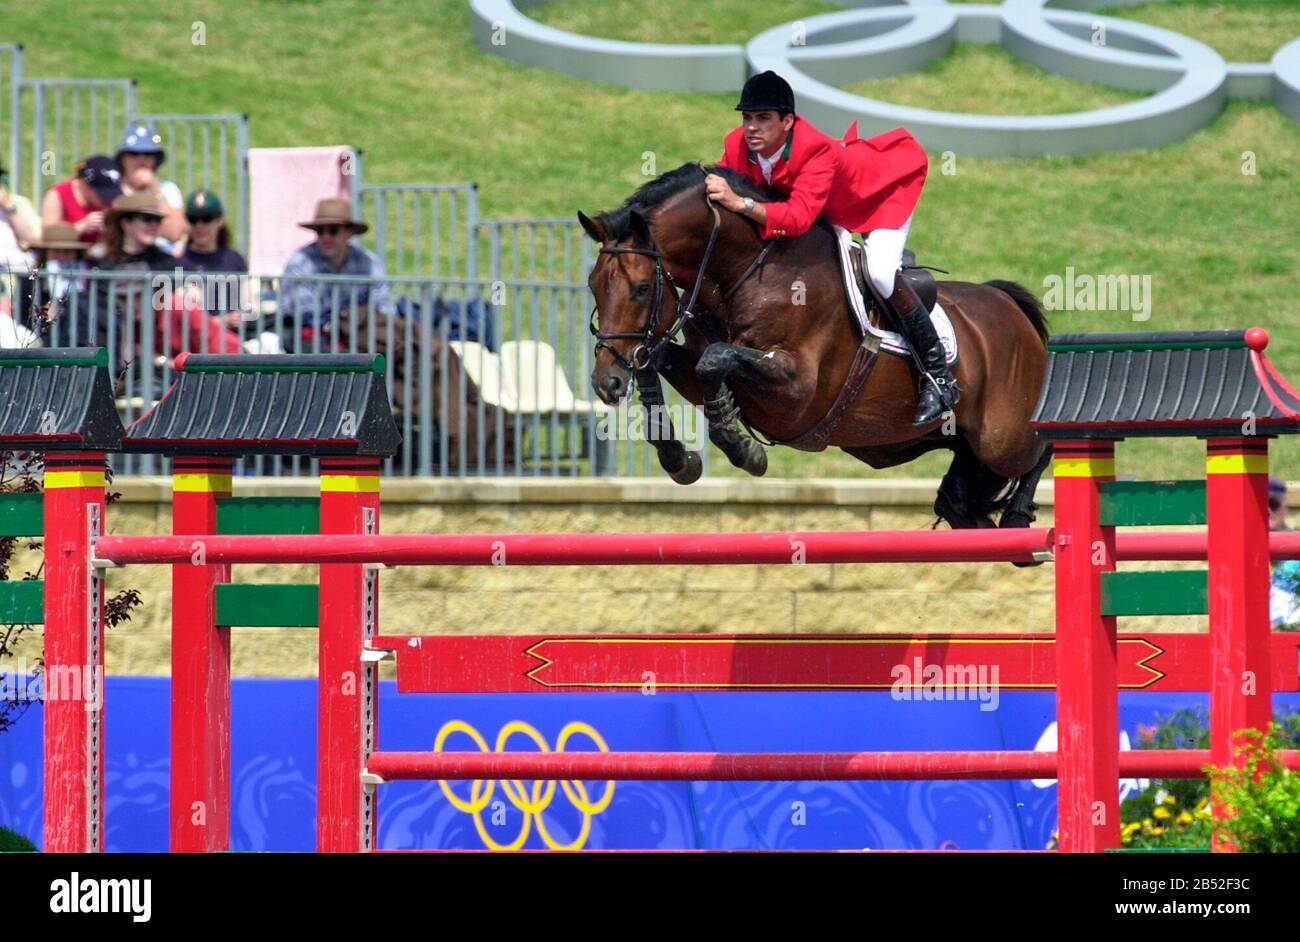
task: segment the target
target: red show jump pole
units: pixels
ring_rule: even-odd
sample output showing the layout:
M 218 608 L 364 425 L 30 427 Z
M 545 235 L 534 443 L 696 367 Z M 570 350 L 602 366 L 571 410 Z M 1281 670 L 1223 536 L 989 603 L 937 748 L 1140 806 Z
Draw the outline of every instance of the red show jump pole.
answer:
M 1114 441 L 1059 441 L 1054 449 L 1057 687 L 1056 691 L 1058 752 L 1060 757 L 1058 789 L 1059 843 L 1063 852 L 1096 852 L 1120 846 L 1118 704 L 1118 660 L 1115 616 L 1102 616 L 1101 574 L 1116 569 L 1115 527 L 1100 525 L 1101 483 L 1115 479 Z
M 384 535 L 376 539 L 359 536 L 332 537 L 297 535 L 227 536 L 205 540 L 209 560 L 231 563 L 265 563 L 375 562 L 398 565 L 596 565 L 795 563 L 795 550 L 801 550 L 802 561 L 810 564 L 872 562 L 1027 562 L 1052 550 L 1051 532 L 1043 527 L 1011 530 L 804 532 L 561 534 Z M 1171 531 L 1116 534 L 1116 554 L 1118 561 L 1206 560 L 1206 533 Z M 193 551 L 186 538 L 161 536 L 107 536 L 96 542 L 96 556 L 117 563 L 175 563 L 188 559 Z M 1300 532 L 1275 532 L 1269 535 L 1271 559 L 1300 559 Z
M 208 852 L 225 850 L 229 847 L 230 767 L 230 627 L 216 624 L 216 585 L 230 581 L 230 564 L 206 560 L 204 536 L 217 533 L 217 499 L 231 496 L 233 458 L 176 456 L 173 460 L 173 529 L 191 548 L 189 559 L 172 565 L 171 844 L 172 852 Z
M 321 852 L 360 852 L 374 849 L 377 810 L 375 790 L 361 784 L 368 756 L 376 748 L 378 693 L 378 663 L 361 659 L 368 642 L 378 631 L 378 574 L 358 561 L 337 561 L 321 564 L 318 640 L 318 779 L 317 850 Z M 369 457 L 322 457 L 321 462 L 320 538 L 314 538 L 327 545 L 343 540 L 378 540 L 380 502 L 379 487 L 380 458 Z
M 44 479 L 44 660 L 44 852 L 95 853 L 104 850 L 104 657 L 103 576 L 92 564 L 91 544 L 103 529 L 105 506 L 106 457 L 103 452 L 50 453 L 46 455 Z
M 737 781 L 1047 779 L 1057 778 L 1058 753 L 1018 751 L 816 753 L 712 753 L 672 752 L 498 753 L 472 752 L 409 752 L 373 753 L 368 771 L 386 781 L 406 780 L 627 781 Z M 1201 778 L 1210 759 L 1210 750 L 1140 750 L 1118 753 L 1118 772 L 1126 777 Z M 1300 752 L 1288 751 L 1280 757 L 1290 768 L 1300 767 Z
M 229 536 L 213 538 L 206 543 L 207 560 L 234 563 L 274 562 L 293 563 L 380 563 L 397 565 L 591 565 L 793 563 L 1035 561 L 1051 551 L 1051 533 L 1045 527 L 1004 530 L 915 531 L 574 534 L 358 535 Z M 103 537 L 97 544 L 97 555 L 121 564 L 187 561 L 192 551 L 186 538 L 161 536 Z

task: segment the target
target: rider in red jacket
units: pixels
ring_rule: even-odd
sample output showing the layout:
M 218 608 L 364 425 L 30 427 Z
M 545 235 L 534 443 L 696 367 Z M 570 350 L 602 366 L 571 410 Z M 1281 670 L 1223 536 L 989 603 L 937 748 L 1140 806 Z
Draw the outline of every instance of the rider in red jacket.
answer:
M 902 254 L 914 211 L 927 175 L 928 159 L 918 142 L 902 127 L 870 139 L 857 139 L 855 123 L 842 141 L 828 137 L 795 112 L 793 91 L 787 82 L 771 70 L 748 79 L 736 110 L 742 111 L 743 123 L 727 136 L 720 165 L 741 172 L 755 184 L 784 195 L 783 200 L 762 203 L 737 196 L 723 177 L 711 173 L 706 181 L 710 198 L 725 208 L 747 216 L 757 224 L 763 239 L 804 234 L 819 216 L 850 231 L 866 233 L 867 271 L 878 293 L 888 301 L 904 334 L 917 352 L 926 372 L 920 383 L 915 423 L 922 426 L 939 418 L 958 401 L 959 393 L 941 344 L 922 302 L 901 275 Z

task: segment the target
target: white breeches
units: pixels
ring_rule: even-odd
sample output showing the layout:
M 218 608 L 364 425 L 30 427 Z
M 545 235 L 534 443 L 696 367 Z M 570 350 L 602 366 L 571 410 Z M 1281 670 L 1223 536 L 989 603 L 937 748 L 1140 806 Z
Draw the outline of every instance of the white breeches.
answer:
M 909 216 L 899 229 L 875 229 L 868 233 L 865 240 L 865 255 L 868 274 L 873 284 L 882 297 L 887 298 L 891 296 L 894 289 L 895 275 L 901 268 L 903 251 L 913 217 Z

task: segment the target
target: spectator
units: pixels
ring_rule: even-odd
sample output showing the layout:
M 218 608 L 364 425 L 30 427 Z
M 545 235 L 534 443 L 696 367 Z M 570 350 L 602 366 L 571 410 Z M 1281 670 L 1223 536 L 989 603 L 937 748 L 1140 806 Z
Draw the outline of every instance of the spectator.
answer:
M 368 231 L 366 223 L 353 219 L 349 202 L 343 199 L 323 199 L 318 202 L 313 220 L 299 224 L 316 232 L 316 240 L 295 252 L 287 262 L 281 286 L 280 311 L 281 322 L 292 329 L 295 316 L 300 317 L 304 341 L 310 341 L 317 330 L 323 330 L 346 309 L 356 308 L 358 315 L 368 308 L 389 315 L 395 313 L 384 267 L 378 256 L 352 241 L 354 237 Z M 340 275 L 364 276 L 374 280 L 368 283 L 331 284 L 317 276 Z
M 96 267 L 120 271 L 160 271 L 171 272 L 176 265 L 176 258 L 157 247 L 158 232 L 166 213 L 152 194 L 141 192 L 121 196 L 115 200 L 105 218 L 105 232 L 92 254 L 98 263 Z
M 42 225 L 47 226 L 57 223 L 65 223 L 73 225 L 81 241 L 92 244 L 98 241 L 104 232 L 105 212 L 121 194 L 121 173 L 114 159 L 103 155 L 95 155 L 78 164 L 73 177 L 57 184 L 45 193 L 42 206 Z
M 223 206 L 218 196 L 213 191 L 205 189 L 192 193 L 185 204 L 185 215 L 191 229 L 185 252 L 180 257 L 180 264 L 186 271 L 205 272 L 247 272 L 247 263 L 243 256 L 229 245 L 230 237 L 223 213 Z
M 60 346 L 107 345 L 108 317 L 102 313 L 93 319 L 85 278 L 75 274 L 86 269 L 84 258 L 89 246 L 80 240 L 74 227 L 65 223 L 55 223 L 45 227 L 42 237 L 30 245 L 36 256 L 34 272 L 22 280 L 15 298 L 16 310 L 7 306 L 8 298 L 0 299 L 0 312 L 12 315 L 18 324 L 38 335 L 45 335 L 53 324 L 54 333 L 49 343 Z
M 10 189 L 10 178 L 8 170 L 0 163 L 0 269 L 25 271 L 29 262 L 28 253 L 21 248 L 37 241 L 41 234 L 41 222 L 30 201 L 24 197 L 14 194 Z
M 183 198 L 179 187 L 172 181 L 160 181 L 158 171 L 165 159 L 161 138 L 154 127 L 136 123 L 125 130 L 116 158 L 122 175 L 122 187 L 125 194 L 149 193 L 158 201 L 165 214 L 155 243 L 159 249 L 170 254 L 175 254 L 176 244 L 189 232 L 183 209 Z
M 230 233 L 223 214 L 223 206 L 217 194 L 207 188 L 192 193 L 186 201 L 186 218 L 190 225 L 190 233 L 185 252 L 179 257 L 179 265 L 188 272 L 203 273 L 247 273 L 246 259 L 230 245 Z M 232 331 L 239 331 L 260 319 L 249 310 L 244 294 L 245 279 L 227 279 L 224 285 L 214 284 L 218 279 L 205 279 L 207 292 L 199 292 L 198 287 L 186 282 L 185 305 L 227 315 L 225 325 Z M 278 334 L 266 333 L 258 339 L 255 352 L 281 352 Z
M 1272 567 L 1270 601 L 1270 619 L 1274 628 L 1289 629 L 1300 627 L 1300 560 L 1282 560 Z M 1287 523 L 1288 504 L 1286 482 L 1275 478 L 1269 478 L 1269 531 L 1285 531 L 1290 529 Z
M 117 281 L 113 286 L 113 297 L 137 326 L 137 336 L 152 323 L 157 353 L 173 356 L 187 350 L 201 350 L 217 353 L 242 353 L 238 335 L 228 330 L 220 318 L 208 315 L 202 308 L 185 304 L 183 285 L 176 283 L 177 259 L 157 247 L 158 232 L 166 212 L 151 193 L 139 192 L 120 197 L 107 215 L 105 237 L 95 248 L 99 256 L 97 266 L 109 270 L 161 274 L 149 279 Z M 128 351 L 127 356 L 134 356 L 137 351 Z M 163 277 L 171 280 L 171 284 L 161 281 Z

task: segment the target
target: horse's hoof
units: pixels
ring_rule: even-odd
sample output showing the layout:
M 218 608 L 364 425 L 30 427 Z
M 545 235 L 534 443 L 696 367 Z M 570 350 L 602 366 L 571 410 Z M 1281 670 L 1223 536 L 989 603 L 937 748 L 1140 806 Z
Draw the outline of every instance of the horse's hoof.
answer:
M 1036 520 L 1035 516 L 1019 511 L 1008 511 L 1001 516 L 999 523 L 999 528 L 1027 528 Z
M 698 452 L 684 452 L 684 459 L 681 467 L 675 470 L 665 468 L 672 480 L 681 485 L 687 485 L 695 483 L 702 476 L 702 460 Z
M 748 473 L 756 477 L 765 475 L 768 467 L 768 461 L 765 449 L 756 443 L 750 442 L 754 446 L 750 449 L 742 468 Z

